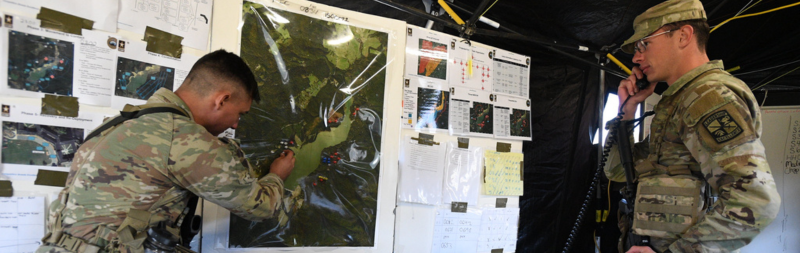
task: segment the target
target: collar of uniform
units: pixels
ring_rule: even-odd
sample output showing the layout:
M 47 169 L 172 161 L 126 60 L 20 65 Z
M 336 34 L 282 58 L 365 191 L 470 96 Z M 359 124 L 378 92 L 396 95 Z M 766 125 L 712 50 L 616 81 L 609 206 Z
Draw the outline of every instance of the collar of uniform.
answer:
M 693 69 L 682 76 L 666 90 L 661 96 L 670 96 L 676 93 L 684 86 L 691 81 L 700 75 L 710 70 L 715 69 L 719 69 L 724 70 L 723 64 L 721 60 L 714 60 L 703 64 Z
M 168 89 L 164 88 L 160 88 L 148 99 L 147 103 L 168 103 L 177 105 L 188 113 L 191 120 L 193 120 L 193 115 L 190 109 L 186 103 L 179 97 L 174 93 Z

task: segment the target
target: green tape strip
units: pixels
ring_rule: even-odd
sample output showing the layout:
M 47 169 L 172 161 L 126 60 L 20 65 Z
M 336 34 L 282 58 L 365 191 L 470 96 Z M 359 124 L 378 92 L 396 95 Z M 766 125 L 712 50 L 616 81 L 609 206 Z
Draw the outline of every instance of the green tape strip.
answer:
M 146 50 L 155 53 L 165 55 L 176 58 L 180 58 L 182 54 L 182 44 L 183 37 L 153 28 L 148 26 L 146 27 L 145 34 L 143 39 L 147 44 Z
M 64 187 L 66 184 L 68 173 L 66 172 L 55 171 L 45 170 L 39 169 L 34 184 L 37 185 L 53 186 L 60 187 Z
M 53 95 L 49 94 L 45 94 L 45 96 L 42 100 L 42 105 L 41 114 L 44 115 L 65 116 L 68 117 L 78 117 L 79 105 L 77 97 L 61 96 Z
M 37 16 L 37 19 L 41 20 L 40 26 L 47 29 L 59 31 L 73 34 L 82 35 L 82 29 L 86 29 L 91 30 L 93 26 L 94 21 L 86 19 L 65 13 L 50 9 L 42 6 Z
M 496 149 L 497 152 L 510 152 L 511 148 L 511 144 L 509 143 L 507 143 L 497 142 Z
M 0 180 L 0 197 L 9 197 L 13 196 L 13 191 L 12 182 L 7 180 Z
M 469 148 L 469 138 L 461 137 L 459 137 L 457 138 L 458 148 L 467 149 Z
M 497 198 L 496 201 L 496 208 L 506 208 L 508 200 L 508 198 Z

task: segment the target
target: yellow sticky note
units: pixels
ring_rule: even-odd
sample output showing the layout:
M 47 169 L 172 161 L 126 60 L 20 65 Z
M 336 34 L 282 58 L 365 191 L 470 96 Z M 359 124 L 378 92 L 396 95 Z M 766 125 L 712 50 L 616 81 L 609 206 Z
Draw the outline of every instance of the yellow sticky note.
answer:
M 524 156 L 522 153 L 500 152 L 486 150 L 484 153 L 485 159 L 485 169 L 484 184 L 482 194 L 487 195 L 506 195 L 519 196 L 523 195 L 523 182 L 521 178 L 520 164 L 524 162 Z

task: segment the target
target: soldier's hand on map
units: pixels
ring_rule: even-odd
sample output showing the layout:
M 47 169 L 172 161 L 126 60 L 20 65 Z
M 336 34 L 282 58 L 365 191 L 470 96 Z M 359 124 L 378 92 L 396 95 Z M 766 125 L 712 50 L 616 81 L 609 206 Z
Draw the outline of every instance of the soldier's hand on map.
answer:
M 286 179 L 291 173 L 294 167 L 295 161 L 294 152 L 287 149 L 282 152 L 279 157 L 274 160 L 270 166 L 270 173 L 273 173 L 279 176 L 282 180 L 286 180 Z

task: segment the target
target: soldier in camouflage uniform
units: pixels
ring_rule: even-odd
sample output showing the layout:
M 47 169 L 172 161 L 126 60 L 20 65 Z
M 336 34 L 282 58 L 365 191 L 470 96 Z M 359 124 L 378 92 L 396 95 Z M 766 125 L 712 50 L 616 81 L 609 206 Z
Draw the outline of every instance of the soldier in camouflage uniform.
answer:
M 656 106 L 649 139 L 634 145 L 634 158 L 639 185 L 635 202 L 633 233 L 651 236 L 650 247 L 634 246 L 627 252 L 732 252 L 746 245 L 775 218 L 779 210 L 780 200 L 773 177 L 766 160 L 764 147 L 760 140 L 761 130 L 760 110 L 752 93 L 745 83 L 725 72 L 721 60 L 709 61 L 704 49 L 710 32 L 702 4 L 696 0 L 670 0 L 650 8 L 634 20 L 635 34 L 623 43 L 623 51 L 634 54 L 633 61 L 640 66 L 633 68 L 633 74 L 621 82 L 618 91 L 621 104 L 631 97 L 621 109 L 624 113 L 623 120 L 632 120 L 638 104 L 653 93 L 656 82 L 666 82 L 669 86 Z M 607 176 L 613 181 L 625 181 L 624 172 L 619 160 L 617 149 L 613 149 L 605 171 Z M 645 74 L 651 83 L 647 89 L 639 90 L 634 84 Z M 719 199 L 713 203 L 705 201 L 706 186 Z
M 147 105 L 156 104 L 176 106 L 186 112 L 188 117 L 172 113 L 155 113 L 128 120 L 85 142 L 76 153 L 65 188 L 51 205 L 48 220 L 48 234 L 37 252 L 141 252 L 145 229 L 164 221 L 172 227 L 186 205 L 190 193 L 228 209 L 231 213 L 250 220 L 263 220 L 273 217 L 281 204 L 285 179 L 291 173 L 295 160 L 291 152 L 285 152 L 272 163 L 269 174 L 261 178 L 256 178 L 253 169 L 235 140 L 216 137 L 228 128 L 236 128 L 240 116 L 248 112 L 252 101 L 259 101 L 257 84 L 252 73 L 242 59 L 231 53 L 219 50 L 203 57 L 194 65 L 182 86 L 174 93 L 167 89 L 161 88 L 147 101 Z

